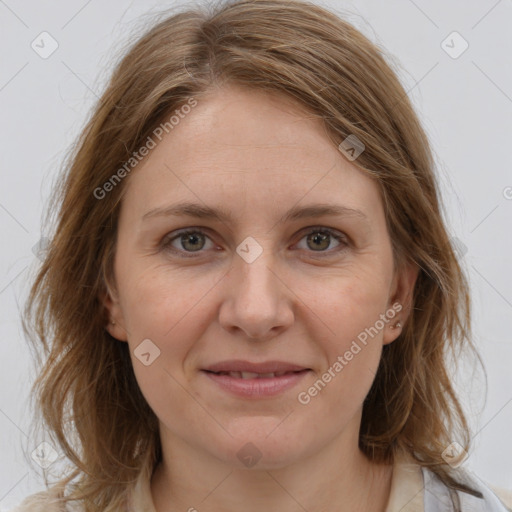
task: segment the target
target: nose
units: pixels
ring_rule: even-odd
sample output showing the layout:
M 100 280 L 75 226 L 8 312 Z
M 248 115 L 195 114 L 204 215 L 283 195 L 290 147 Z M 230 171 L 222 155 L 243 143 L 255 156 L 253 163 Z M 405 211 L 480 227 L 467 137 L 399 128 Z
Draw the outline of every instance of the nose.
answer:
M 293 294 L 287 285 L 285 277 L 276 264 L 269 252 L 265 250 L 255 261 L 249 263 L 235 253 L 232 267 L 223 280 L 226 292 L 219 314 L 219 322 L 223 328 L 233 334 L 237 332 L 243 332 L 247 338 L 254 340 L 265 340 L 273 338 L 291 326 L 294 320 L 293 303 Z

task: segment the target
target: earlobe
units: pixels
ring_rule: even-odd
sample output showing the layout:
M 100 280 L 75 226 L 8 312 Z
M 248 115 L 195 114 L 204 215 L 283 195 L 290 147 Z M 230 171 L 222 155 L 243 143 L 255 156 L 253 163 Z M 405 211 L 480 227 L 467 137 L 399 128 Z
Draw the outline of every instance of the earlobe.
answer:
M 102 295 L 101 301 L 107 311 L 108 322 L 105 328 L 110 335 L 120 341 L 127 341 L 127 334 L 126 330 L 123 326 L 124 324 L 124 320 L 119 301 L 115 295 L 111 292 L 109 287 L 107 286 Z
M 105 328 L 107 331 L 111 336 L 119 341 L 123 341 L 124 342 L 128 341 L 127 338 L 127 334 L 125 329 L 114 321 L 110 321 L 108 325 Z
M 415 285 L 419 272 L 419 268 L 416 264 L 409 263 L 396 273 L 394 277 L 392 291 L 388 305 L 388 311 L 392 311 L 395 313 L 392 320 L 386 325 L 383 338 L 383 344 L 388 344 L 397 339 L 403 330 L 411 311 Z
M 403 325 L 401 320 L 394 319 L 390 320 L 388 324 L 385 327 L 383 338 L 383 346 L 391 343 L 398 338 L 401 333 L 403 329 Z M 400 315 L 400 313 L 397 314 Z M 399 303 L 394 303 L 397 304 Z

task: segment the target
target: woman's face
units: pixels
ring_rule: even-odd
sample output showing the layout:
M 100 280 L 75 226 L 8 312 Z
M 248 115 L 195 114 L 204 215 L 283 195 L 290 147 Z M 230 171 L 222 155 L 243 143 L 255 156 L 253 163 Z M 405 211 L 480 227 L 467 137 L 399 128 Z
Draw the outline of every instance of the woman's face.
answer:
M 115 262 L 116 289 L 104 301 L 116 323 L 107 327 L 113 336 L 128 343 L 135 374 L 142 393 L 159 420 L 163 444 L 183 444 L 224 463 L 250 466 L 246 454 L 258 460 L 258 468 L 283 466 L 318 452 L 343 437 L 357 443 L 362 405 L 374 379 L 383 345 L 392 342 L 402 331 L 392 326 L 405 320 L 406 308 L 400 309 L 415 280 L 415 271 L 394 274 L 392 249 L 377 184 L 348 161 L 326 136 L 319 122 L 305 117 L 285 98 L 231 87 L 204 97 L 161 141 L 129 176 L 120 214 Z M 304 368 L 300 373 L 261 377 L 275 367 L 251 367 L 259 375 L 219 375 L 205 370 L 217 364 L 216 371 L 250 368 L 229 365 L 234 360 L 254 364 L 279 361 L 273 372 Z M 177 212 L 185 202 L 188 212 Z M 316 211 L 330 208 L 339 212 Z

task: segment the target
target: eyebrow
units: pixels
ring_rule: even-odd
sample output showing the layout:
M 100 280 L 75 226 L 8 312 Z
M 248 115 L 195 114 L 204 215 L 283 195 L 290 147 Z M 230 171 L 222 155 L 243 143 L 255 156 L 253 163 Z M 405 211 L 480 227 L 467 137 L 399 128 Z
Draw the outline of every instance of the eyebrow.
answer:
M 179 216 L 187 216 L 205 219 L 213 219 L 222 222 L 233 222 L 233 217 L 229 212 L 221 208 L 217 209 L 196 203 L 184 202 L 166 207 L 152 209 L 143 215 L 142 220 L 158 217 Z M 352 217 L 367 221 L 369 220 L 366 214 L 359 210 L 340 205 L 328 204 L 323 204 L 319 203 L 302 207 L 296 206 L 289 210 L 280 221 L 281 223 L 289 221 L 327 216 Z

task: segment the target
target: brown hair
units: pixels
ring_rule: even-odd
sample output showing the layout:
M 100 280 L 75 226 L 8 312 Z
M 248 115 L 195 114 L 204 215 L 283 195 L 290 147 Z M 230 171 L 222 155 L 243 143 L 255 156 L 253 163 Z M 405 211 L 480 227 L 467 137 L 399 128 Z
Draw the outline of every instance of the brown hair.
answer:
M 157 419 L 142 395 L 134 375 L 127 344 L 118 342 L 104 329 L 108 318 L 102 301 L 107 285 L 114 287 L 113 265 L 119 209 L 128 175 L 99 200 L 95 193 L 137 152 L 161 121 L 186 102 L 227 83 L 284 94 L 324 123 L 327 135 L 337 147 L 348 135 L 355 135 L 366 147 L 354 163 L 380 185 L 397 268 L 409 262 L 420 268 L 411 303 L 411 313 L 398 340 L 384 347 L 380 367 L 364 404 L 359 448 L 374 462 L 392 462 L 401 450 L 410 454 L 423 466 L 431 468 L 449 487 L 479 495 L 461 482 L 440 455 L 454 439 L 468 450 L 470 432 L 447 370 L 447 355 L 465 347 L 477 354 L 470 339 L 470 306 L 467 282 L 445 229 L 430 146 L 404 89 L 379 48 L 348 23 L 332 13 L 309 2 L 294 0 L 244 0 L 222 4 L 210 10 L 197 8 L 167 15 L 144 34 L 121 59 L 66 164 L 50 207 L 58 215 L 50 247 L 32 287 L 26 309 L 24 328 L 36 347 L 44 351 L 45 360 L 32 389 L 49 434 L 73 466 L 60 482 L 62 489 L 78 477 L 65 499 L 83 500 L 84 510 L 117 511 L 125 502 L 128 488 L 143 470 L 149 473 L 162 456 Z

